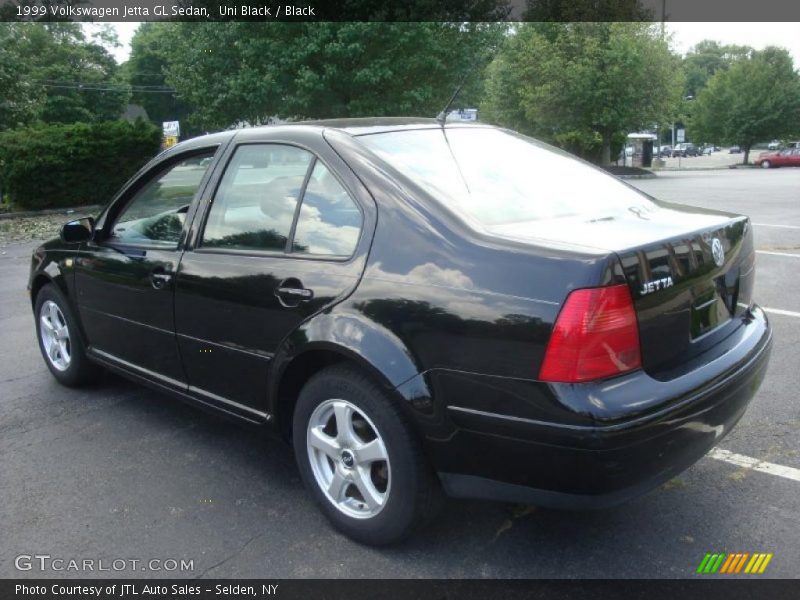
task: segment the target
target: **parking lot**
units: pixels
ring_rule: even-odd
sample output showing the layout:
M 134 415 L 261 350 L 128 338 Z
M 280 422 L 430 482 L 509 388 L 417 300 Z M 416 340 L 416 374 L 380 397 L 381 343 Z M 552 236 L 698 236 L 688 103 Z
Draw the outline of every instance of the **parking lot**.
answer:
M 90 388 L 74 390 L 58 386 L 39 357 L 25 284 L 33 242 L 11 243 L 0 257 L 0 507 L 0 577 L 83 576 L 206 577 L 556 577 L 691 577 L 706 552 L 767 552 L 775 554 L 764 577 L 797 577 L 800 560 L 800 383 L 800 170 L 734 170 L 663 172 L 655 179 L 632 181 L 634 185 L 664 200 L 748 214 L 755 226 L 757 257 L 756 300 L 767 309 L 776 335 L 768 376 L 745 417 L 714 453 L 652 493 L 614 509 L 594 512 L 556 512 L 521 506 L 473 501 L 450 501 L 435 524 L 420 535 L 396 547 L 381 550 L 360 546 L 333 531 L 302 488 L 289 447 L 198 411 L 158 393 L 110 375 Z M 13 563 L 20 554 L 44 554 L 65 559 L 193 560 L 190 572 L 136 571 L 102 573 L 18 571 Z M 762 461 L 754 469 L 741 466 L 739 455 Z
M 738 165 L 742 163 L 743 157 L 743 153 L 738 153 L 730 154 L 728 148 L 724 148 L 719 151 L 706 155 L 686 157 L 663 157 L 664 163 L 663 168 L 668 170 L 679 169 L 683 170 L 698 169 L 726 168 L 732 165 Z M 752 150 L 750 156 L 751 162 L 761 151 L 759 150 Z

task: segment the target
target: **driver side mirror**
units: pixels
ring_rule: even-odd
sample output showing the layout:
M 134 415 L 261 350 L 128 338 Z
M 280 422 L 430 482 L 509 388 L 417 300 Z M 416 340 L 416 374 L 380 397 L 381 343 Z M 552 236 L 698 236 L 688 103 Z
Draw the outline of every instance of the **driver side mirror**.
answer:
M 87 217 L 71 221 L 63 225 L 60 232 L 60 237 L 63 242 L 68 243 L 77 243 L 90 240 L 93 236 L 94 232 L 95 222 L 92 217 Z

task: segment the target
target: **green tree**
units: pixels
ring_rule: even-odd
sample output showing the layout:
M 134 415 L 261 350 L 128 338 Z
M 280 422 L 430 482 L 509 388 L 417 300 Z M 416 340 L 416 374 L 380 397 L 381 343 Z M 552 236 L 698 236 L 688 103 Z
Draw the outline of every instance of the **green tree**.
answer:
M 129 60 L 121 66 L 122 76 L 132 87 L 131 101 L 144 107 L 150 119 L 159 125 L 164 121 L 177 121 L 185 122 L 189 111 L 188 107 L 177 98 L 175 94 L 167 91 L 165 70 L 173 41 L 176 25 L 172 23 L 146 22 L 138 28 L 131 41 L 131 52 Z
M 24 88 L 27 107 L 24 112 L 25 122 L 39 121 L 51 123 L 92 122 L 118 119 L 129 96 L 128 86 L 118 78 L 118 67 L 105 46 L 117 40 L 110 30 L 101 31 L 92 38 L 87 38 L 79 23 L 45 22 L 40 23 L 6 23 L 2 25 L 3 35 L 2 51 L 4 55 L 0 69 L 12 69 L 16 74 L 14 85 L 0 85 L 0 104 L 21 103 L 18 88 Z
M 769 47 L 736 61 L 726 70 L 719 71 L 711 78 L 694 103 L 691 124 L 696 135 L 704 139 L 740 145 L 744 152 L 743 163 L 748 163 L 749 152 L 755 143 L 796 133 L 800 119 L 800 75 L 795 69 L 789 52 L 783 48 Z
M 17 127 L 32 122 L 36 114 L 37 106 L 42 102 L 43 90 L 31 82 L 31 66 L 20 53 L 21 39 L 21 34 L 16 27 L 0 25 L 0 130 Z
M 678 59 L 671 51 L 658 26 L 646 23 L 562 23 L 558 24 L 524 24 L 510 37 L 488 69 L 485 100 L 481 107 L 489 120 L 556 143 L 606 164 L 610 163 L 612 142 L 616 137 L 670 120 L 678 105 L 683 88 L 682 73 Z
M 751 47 L 742 45 L 723 45 L 716 41 L 710 40 L 703 40 L 690 49 L 683 61 L 686 77 L 685 96 L 695 97 L 705 86 L 707 82 L 716 72 L 727 69 L 735 62 L 750 55 L 753 50 Z
M 465 75 L 469 77 L 461 101 L 480 95 L 481 73 L 507 29 L 504 24 L 392 23 L 236 23 L 175 23 L 166 66 L 166 81 L 177 90 L 178 97 L 192 108 L 192 122 L 205 129 L 225 127 L 240 121 L 260 124 L 273 116 L 288 118 L 325 118 L 376 115 L 437 115 Z

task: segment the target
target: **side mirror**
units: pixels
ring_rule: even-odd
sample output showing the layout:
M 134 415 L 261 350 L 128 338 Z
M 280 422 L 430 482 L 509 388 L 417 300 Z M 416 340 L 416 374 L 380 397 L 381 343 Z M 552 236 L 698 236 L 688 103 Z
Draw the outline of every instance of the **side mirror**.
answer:
M 87 217 L 69 222 L 63 225 L 60 232 L 60 237 L 63 242 L 68 243 L 78 243 L 90 240 L 93 236 L 95 223 L 93 217 Z

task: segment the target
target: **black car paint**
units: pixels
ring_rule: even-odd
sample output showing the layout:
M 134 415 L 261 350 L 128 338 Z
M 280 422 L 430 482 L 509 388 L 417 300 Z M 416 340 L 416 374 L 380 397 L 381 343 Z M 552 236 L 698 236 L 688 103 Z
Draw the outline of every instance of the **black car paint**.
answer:
M 32 295 L 48 280 L 59 286 L 70 301 L 91 358 L 123 374 L 240 421 L 285 433 L 297 387 L 312 369 L 339 358 L 359 364 L 397 398 L 417 430 L 433 466 L 450 494 L 572 506 L 603 505 L 643 491 L 693 463 L 736 423 L 764 374 L 772 336 L 766 319 L 758 307 L 739 307 L 732 320 L 699 344 L 666 337 L 659 343 L 682 348 L 684 357 L 648 357 L 648 322 L 641 322 L 646 368 L 623 376 L 590 384 L 549 384 L 535 380 L 550 333 L 566 294 L 577 288 L 629 282 L 637 304 L 648 300 L 635 294 L 652 253 L 662 253 L 669 235 L 627 257 L 605 247 L 609 231 L 601 226 L 580 240 L 506 237 L 478 232 L 366 149 L 353 135 L 388 130 L 439 126 L 423 120 L 378 120 L 281 126 L 223 133 L 191 140 L 163 153 L 142 169 L 98 217 L 95 240 L 79 244 L 50 241 L 35 251 L 29 285 Z M 333 170 L 364 213 L 364 225 L 355 254 L 345 261 L 196 248 L 202 222 L 227 161 L 237 144 L 259 142 L 294 144 L 309 150 Z M 216 153 L 187 216 L 178 251 L 165 257 L 163 250 L 109 248 L 101 239 L 119 208 L 141 179 L 182 155 L 215 147 Z M 286 307 L 274 297 L 274 289 L 285 281 L 315 290 L 313 300 Z M 111 323 L 128 331 L 115 337 L 117 357 L 92 347 L 93 336 Z M 669 290 L 684 320 L 697 292 L 690 277 Z M 752 240 L 743 234 L 747 221 L 739 219 L 739 230 L 724 233 L 729 253 L 746 252 Z M 107 274 L 91 273 L 99 262 L 128 276 L 125 291 L 111 289 Z M 153 289 L 145 265 L 176 272 L 166 289 Z M 658 203 L 665 209 L 683 215 L 713 213 Z M 739 298 L 748 300 L 752 282 L 747 273 Z M 703 232 L 688 237 L 703 245 Z

